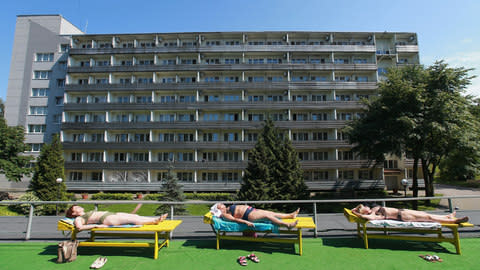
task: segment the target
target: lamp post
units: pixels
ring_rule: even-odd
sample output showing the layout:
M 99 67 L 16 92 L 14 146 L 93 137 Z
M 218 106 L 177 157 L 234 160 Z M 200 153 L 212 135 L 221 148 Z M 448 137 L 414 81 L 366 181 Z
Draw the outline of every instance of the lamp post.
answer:
M 57 188 L 57 199 L 60 200 L 60 186 L 63 180 L 62 178 L 57 178 L 56 181 L 57 185 L 58 183 Z M 56 214 L 58 217 L 58 202 L 56 205 Z
M 402 179 L 401 182 L 402 186 L 403 184 L 404 190 L 404 195 L 406 198 L 406 192 L 408 184 L 408 180 L 406 179 Z

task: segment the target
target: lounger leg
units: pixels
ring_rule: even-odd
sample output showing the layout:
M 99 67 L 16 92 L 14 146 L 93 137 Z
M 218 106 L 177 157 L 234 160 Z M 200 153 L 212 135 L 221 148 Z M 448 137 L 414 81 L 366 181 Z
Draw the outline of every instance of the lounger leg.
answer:
M 219 250 L 219 245 L 220 237 L 219 232 L 217 232 L 216 243 L 216 249 Z
M 158 259 L 159 246 L 158 239 L 158 233 L 159 232 L 155 231 L 154 236 L 155 241 L 154 246 L 154 259 Z
M 456 249 L 456 253 L 459 255 L 461 255 L 460 243 L 458 229 L 459 228 L 455 227 L 453 228 L 452 229 L 453 233 L 454 243 Z
M 365 248 L 368 249 L 368 242 L 367 229 L 365 224 L 361 225 L 363 226 L 363 236 Z
M 298 233 L 299 245 L 299 254 L 301 257 L 303 253 L 302 236 L 302 230 L 300 229 L 298 229 Z

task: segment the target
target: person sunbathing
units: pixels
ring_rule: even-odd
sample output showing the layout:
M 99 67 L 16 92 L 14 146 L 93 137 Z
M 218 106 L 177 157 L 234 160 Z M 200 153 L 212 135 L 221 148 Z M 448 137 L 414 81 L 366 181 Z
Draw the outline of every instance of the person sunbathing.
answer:
M 412 210 L 408 209 L 399 209 L 390 207 L 376 206 L 371 208 L 362 204 L 360 204 L 351 210 L 356 215 L 362 218 L 369 220 L 385 220 L 385 219 L 402 221 L 413 222 L 435 222 L 453 224 L 457 224 L 469 221 L 469 217 L 465 217 L 459 218 L 455 217 L 456 212 L 446 215 L 440 215 L 430 214 L 423 211 Z
M 211 207 L 211 211 L 213 215 L 217 217 L 221 217 L 227 220 L 245 224 L 251 227 L 255 227 L 253 222 L 262 219 L 268 219 L 273 223 L 280 226 L 285 226 L 289 228 L 292 228 L 296 226 L 299 220 L 289 223 L 284 222 L 279 218 L 288 218 L 295 219 L 300 211 L 300 208 L 293 212 L 289 214 L 283 213 L 278 213 L 261 209 L 257 209 L 247 205 L 236 205 L 234 204 L 227 207 L 222 203 L 217 203 Z
M 95 228 L 105 228 L 109 226 L 128 225 L 126 224 L 144 225 L 157 224 L 165 220 L 168 215 L 169 214 L 165 214 L 159 217 L 148 217 L 140 216 L 136 214 L 132 214 L 119 212 L 117 213 L 105 211 L 90 211 L 86 213 L 85 212 L 83 207 L 77 205 L 73 205 L 68 209 L 66 213 L 66 217 L 71 218 L 75 218 L 74 223 L 75 227 L 80 231 Z

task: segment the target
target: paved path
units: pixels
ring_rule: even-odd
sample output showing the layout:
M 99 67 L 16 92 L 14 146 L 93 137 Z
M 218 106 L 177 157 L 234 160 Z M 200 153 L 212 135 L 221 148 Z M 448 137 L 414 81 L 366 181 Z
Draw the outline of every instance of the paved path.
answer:
M 470 195 L 480 195 L 480 189 L 472 188 L 468 188 L 458 187 L 440 184 L 435 184 L 435 193 L 440 194 L 444 196 L 449 196 Z M 452 199 L 452 207 L 456 207 L 460 210 L 480 210 L 480 198 L 470 198 L 468 199 Z M 445 199 L 440 201 L 440 205 L 444 206 L 448 208 L 448 201 Z

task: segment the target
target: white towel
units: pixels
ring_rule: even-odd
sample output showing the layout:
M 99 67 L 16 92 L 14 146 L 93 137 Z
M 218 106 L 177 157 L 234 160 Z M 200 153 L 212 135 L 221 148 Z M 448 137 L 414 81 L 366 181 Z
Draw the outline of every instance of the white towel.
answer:
M 218 208 L 218 203 L 215 204 L 211 207 L 210 212 L 211 212 L 213 216 L 217 217 L 221 217 L 222 213 Z
M 405 228 L 440 228 L 443 226 L 439 223 L 435 222 L 408 222 L 392 220 L 373 220 L 368 222 L 374 226 L 377 227 L 382 227 Z

